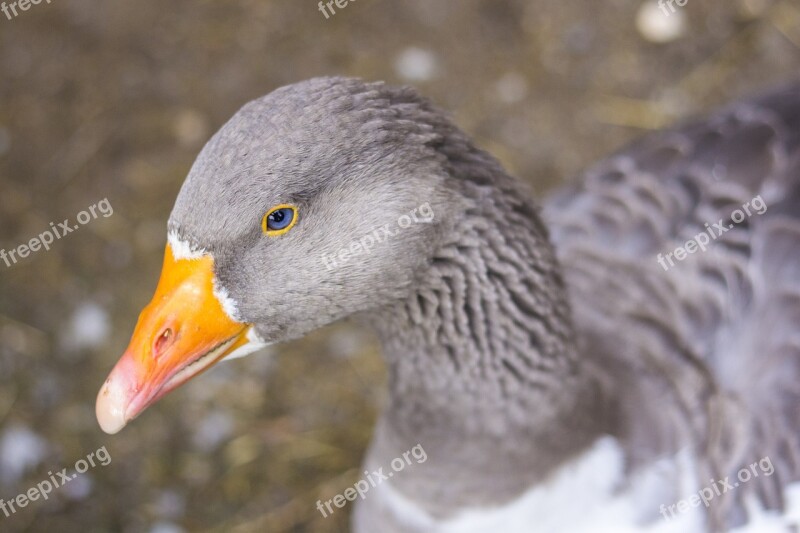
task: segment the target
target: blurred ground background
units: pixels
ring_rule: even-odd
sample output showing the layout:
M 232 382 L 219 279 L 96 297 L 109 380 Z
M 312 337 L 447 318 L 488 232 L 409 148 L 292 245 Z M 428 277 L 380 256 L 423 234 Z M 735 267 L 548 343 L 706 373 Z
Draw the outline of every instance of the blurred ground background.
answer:
M 10 21 L 0 13 L 0 247 L 11 249 L 106 197 L 115 214 L 96 220 L 9 269 L 0 262 L 0 498 L 9 499 L 105 445 L 112 464 L 96 468 L 8 518 L 0 514 L 0 531 L 117 532 L 346 531 L 349 508 L 324 520 L 313 505 L 342 491 L 359 477 L 359 462 L 381 403 L 383 372 L 377 344 L 370 334 L 345 323 L 247 359 L 224 364 L 164 399 L 116 437 L 103 434 L 94 420 L 94 396 L 129 340 L 139 309 L 149 301 L 160 270 L 167 216 L 182 181 L 203 142 L 244 103 L 284 84 L 314 76 L 338 74 L 414 84 L 448 110 L 467 131 L 542 194 L 591 162 L 640 134 L 800 73 L 800 2 L 787 0 L 691 0 L 668 18 L 652 3 L 635 0 L 357 0 L 327 21 L 313 0 L 155 1 L 54 0 L 37 4 Z

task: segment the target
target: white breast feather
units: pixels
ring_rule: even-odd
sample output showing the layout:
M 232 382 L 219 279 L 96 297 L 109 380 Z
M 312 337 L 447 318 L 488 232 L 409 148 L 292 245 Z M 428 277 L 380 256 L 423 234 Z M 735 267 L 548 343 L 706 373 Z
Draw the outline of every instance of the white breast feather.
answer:
M 400 522 L 426 533 L 484 533 L 488 532 L 525 533 L 705 533 L 704 516 L 700 508 L 693 508 L 666 521 L 659 513 L 661 504 L 669 505 L 698 491 L 690 473 L 693 465 L 687 454 L 656 462 L 648 470 L 636 475 L 625 483 L 623 451 L 613 438 L 605 437 L 598 440 L 590 451 L 558 471 L 548 483 L 532 489 L 516 500 L 502 507 L 489 509 L 467 509 L 447 521 L 437 521 L 386 482 L 368 497 L 379 497 Z M 766 511 L 754 500 L 747 502 L 751 522 L 730 533 L 785 533 L 789 524 L 800 524 L 800 483 L 787 488 L 787 512 L 783 515 Z M 680 494 L 673 489 L 680 486 Z

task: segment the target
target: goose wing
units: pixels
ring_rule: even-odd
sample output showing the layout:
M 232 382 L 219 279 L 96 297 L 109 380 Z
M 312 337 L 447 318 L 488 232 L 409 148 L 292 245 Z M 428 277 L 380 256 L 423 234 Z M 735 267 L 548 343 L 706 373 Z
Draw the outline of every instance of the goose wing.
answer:
M 575 186 L 556 193 L 544 206 L 544 215 L 565 270 L 577 326 L 587 347 L 587 356 L 626 385 L 621 397 L 620 432 L 633 444 L 631 454 L 644 459 L 692 443 L 697 453 L 699 483 L 734 475 L 743 467 L 769 457 L 775 472 L 750 481 L 724 502 L 709 509 L 729 526 L 744 519 L 745 500 L 755 496 L 766 508 L 783 508 L 786 486 L 800 478 L 800 81 L 731 105 L 706 119 L 649 136 L 589 168 Z

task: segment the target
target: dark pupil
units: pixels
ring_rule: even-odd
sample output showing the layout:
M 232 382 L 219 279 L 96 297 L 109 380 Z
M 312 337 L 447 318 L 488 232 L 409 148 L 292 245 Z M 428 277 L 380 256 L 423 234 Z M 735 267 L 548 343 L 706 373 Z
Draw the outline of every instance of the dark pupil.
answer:
M 278 230 L 286 228 L 291 221 L 293 215 L 291 210 L 287 209 L 279 209 L 269 215 L 268 220 L 268 229 Z

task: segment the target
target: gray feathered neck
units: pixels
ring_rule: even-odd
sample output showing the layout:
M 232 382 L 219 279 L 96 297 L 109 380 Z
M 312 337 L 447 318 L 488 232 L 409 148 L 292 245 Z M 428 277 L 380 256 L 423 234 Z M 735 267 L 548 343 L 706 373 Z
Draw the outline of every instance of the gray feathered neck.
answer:
M 418 117 L 430 125 L 437 152 L 444 157 L 448 189 L 457 191 L 461 207 L 444 230 L 437 247 L 415 278 L 409 294 L 365 313 L 360 319 L 378 330 L 389 371 L 390 402 L 379 425 L 371 455 L 376 465 L 411 443 L 423 443 L 432 461 L 413 476 L 395 481 L 400 490 L 426 505 L 429 512 L 440 516 L 462 506 L 501 504 L 513 499 L 591 444 L 601 433 L 610 431 L 611 404 L 600 388 L 599 377 L 590 374 L 579 359 L 568 298 L 555 254 L 530 192 L 518 181 L 510 177 L 492 156 L 474 147 L 467 137 L 439 114 Z M 441 479 L 459 478 L 441 494 Z

